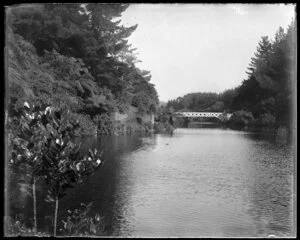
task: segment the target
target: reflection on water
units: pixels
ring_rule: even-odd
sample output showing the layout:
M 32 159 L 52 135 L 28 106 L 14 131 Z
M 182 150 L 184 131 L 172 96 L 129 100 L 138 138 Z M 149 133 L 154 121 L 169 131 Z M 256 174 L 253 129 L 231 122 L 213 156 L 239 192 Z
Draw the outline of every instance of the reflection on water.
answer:
M 206 122 L 204 121 L 200 122 L 202 121 L 198 122 L 193 121 L 188 123 L 188 128 L 220 128 L 221 126 L 221 124 L 217 122 Z
M 283 236 L 292 231 L 293 221 L 293 213 L 294 211 L 292 202 L 290 201 L 293 194 L 293 182 L 292 161 L 282 161 L 286 159 L 291 159 L 286 149 L 282 149 L 278 150 L 275 145 L 270 145 L 266 147 L 267 144 L 262 142 L 257 142 L 252 154 L 252 160 L 251 171 L 249 168 L 249 181 L 251 181 L 251 186 L 249 183 L 250 199 L 250 207 L 248 211 L 251 216 L 255 219 L 255 223 L 257 227 L 258 234 L 268 235 L 273 234 L 277 236 Z
M 103 168 L 98 170 L 95 175 L 89 177 L 85 183 L 70 191 L 68 195 L 61 200 L 59 208 L 60 218 L 64 217 L 66 209 L 78 207 L 81 202 L 94 202 L 92 212 L 97 212 L 105 216 L 109 227 L 110 234 L 116 236 L 163 236 L 224 237 L 265 237 L 272 234 L 278 236 L 295 236 L 294 212 L 295 206 L 292 200 L 294 195 L 293 159 L 288 148 L 276 144 L 266 139 L 262 134 L 213 128 L 202 128 L 198 129 L 176 129 L 173 135 L 129 136 L 94 138 L 84 139 L 83 150 L 96 147 L 100 150 L 104 150 L 105 163 Z

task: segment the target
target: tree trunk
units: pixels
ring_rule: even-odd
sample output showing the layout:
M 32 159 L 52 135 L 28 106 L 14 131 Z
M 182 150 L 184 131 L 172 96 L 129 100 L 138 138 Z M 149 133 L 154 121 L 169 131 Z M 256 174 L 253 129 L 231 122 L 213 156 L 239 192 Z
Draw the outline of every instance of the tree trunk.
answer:
M 57 221 L 58 207 L 58 195 L 56 198 L 55 204 L 56 202 L 55 206 L 55 210 L 54 223 L 54 236 L 56 236 Z
M 32 186 L 33 194 L 33 204 L 34 206 L 33 205 L 34 215 L 34 233 L 38 232 L 37 231 L 37 218 L 36 203 L 36 179 L 34 176 L 33 181 L 33 188 Z

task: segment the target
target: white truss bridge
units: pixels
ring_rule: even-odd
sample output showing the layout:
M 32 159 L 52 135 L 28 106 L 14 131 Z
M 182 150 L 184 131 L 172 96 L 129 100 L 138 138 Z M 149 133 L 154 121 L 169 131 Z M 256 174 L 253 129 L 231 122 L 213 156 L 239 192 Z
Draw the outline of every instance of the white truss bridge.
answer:
M 220 119 L 228 119 L 233 115 L 229 113 L 217 112 L 175 112 L 174 115 L 191 118 L 202 117 L 210 118 L 214 117 Z

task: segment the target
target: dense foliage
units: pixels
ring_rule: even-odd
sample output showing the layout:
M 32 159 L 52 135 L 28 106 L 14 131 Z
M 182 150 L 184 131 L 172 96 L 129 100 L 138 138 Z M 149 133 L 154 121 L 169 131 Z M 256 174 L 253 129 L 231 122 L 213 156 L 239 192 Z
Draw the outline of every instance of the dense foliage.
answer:
M 150 72 L 141 70 L 135 65 L 138 61 L 134 52 L 127 39 L 137 27 L 137 25 L 129 27 L 122 26 L 118 19 L 129 4 L 28 4 L 9 8 L 7 12 L 7 44 L 8 96 L 9 116 L 13 116 L 11 111 L 21 106 L 25 100 L 35 103 L 47 104 L 61 109 L 66 106 L 70 109 L 76 119 L 80 119 L 80 125 L 83 134 L 95 134 L 99 128 L 97 120 L 106 113 L 108 121 L 113 121 L 112 112 L 125 112 L 131 106 L 136 106 L 141 113 L 155 113 L 158 102 L 158 96 L 153 84 L 149 82 L 151 78 Z
M 295 96 L 296 70 L 296 28 L 295 23 L 293 20 L 285 32 L 281 26 L 276 33 L 273 41 L 271 41 L 266 37 L 262 37 L 254 57 L 252 59 L 247 72 L 249 77 L 242 84 L 238 89 L 235 97 L 233 101 L 233 109 L 243 109 L 252 112 L 255 118 L 263 118 L 267 114 L 274 117 L 278 123 L 287 125 L 291 122 L 293 101 Z
M 62 220 L 63 224 L 63 228 L 61 230 L 62 234 L 68 236 L 90 236 L 95 235 L 100 236 L 104 234 L 105 232 L 105 226 L 103 222 L 104 217 L 102 217 L 98 214 L 92 217 L 88 216 L 91 209 L 91 207 L 93 203 L 92 202 L 88 204 L 87 205 L 82 203 L 80 207 L 73 210 L 68 210 L 68 216 L 66 220 Z
M 176 99 L 168 101 L 166 106 L 168 107 L 172 107 L 174 110 L 179 111 L 197 111 L 218 112 L 223 111 L 230 108 L 233 95 L 235 90 L 233 89 L 231 90 L 227 90 L 220 94 L 214 93 L 203 92 L 195 93 L 190 93 Z
M 83 181 L 85 177 L 93 173 L 102 163 L 99 152 L 90 150 L 87 156 L 82 156 L 79 151 L 80 145 L 74 143 L 74 137 L 79 126 L 78 121 L 72 121 L 69 115 L 69 110 L 60 111 L 53 108 L 37 105 L 29 105 L 26 101 L 24 107 L 15 112 L 17 116 L 9 120 L 9 136 L 11 149 L 9 158 L 9 169 L 13 173 L 18 171 L 19 175 L 18 181 L 21 191 L 26 193 L 33 197 L 33 205 L 34 225 L 33 232 L 37 232 L 36 184 L 42 184 L 46 197 L 46 201 L 55 202 L 54 227 L 54 237 L 56 234 L 57 224 L 58 204 L 59 200 L 66 194 L 67 189 Z M 22 232 L 24 228 L 21 224 L 12 224 L 11 231 L 16 231 L 16 227 Z
M 165 134 L 165 133 L 172 134 L 175 129 L 175 127 L 179 127 L 178 126 L 177 122 L 174 121 L 175 119 L 172 115 L 174 111 L 174 109 L 162 106 L 158 109 L 157 114 L 155 121 L 153 131 L 154 129 L 154 133 L 158 133 Z
M 295 99 L 296 73 L 296 27 L 293 20 L 285 32 L 281 26 L 276 33 L 274 39 L 270 41 L 267 36 L 262 37 L 258 45 L 257 50 L 252 58 L 247 71 L 248 77 L 242 83 L 242 84 L 234 89 L 227 90 L 219 94 L 215 93 L 191 93 L 168 102 L 166 108 L 177 111 L 193 111 L 224 112 L 222 111 L 236 112 L 233 116 L 232 123 L 247 124 L 251 123 L 264 126 L 268 126 L 276 124 L 290 126 L 292 115 L 293 99 Z
M 8 8 L 6 14 L 6 67 L 7 71 L 6 100 L 7 107 L 6 118 L 8 138 L 8 166 L 11 175 L 17 184 L 15 188 L 10 186 L 9 198 L 12 203 L 10 208 L 15 208 L 16 212 L 22 212 L 18 199 L 22 199 L 26 193 L 33 198 L 33 218 L 26 222 L 11 216 L 7 229 L 10 234 L 39 234 L 37 216 L 42 213 L 37 212 L 36 191 L 42 191 L 46 201 L 55 203 L 53 222 L 53 233 L 55 236 L 60 223 L 58 219 L 59 201 L 66 193 L 67 188 L 83 181 L 84 177 L 91 174 L 103 162 L 99 158 L 97 151 L 89 151 L 88 155 L 81 156 L 78 145 L 72 142 L 79 134 L 108 134 L 149 128 L 148 124 L 136 119 L 155 112 L 158 102 L 158 97 L 154 85 L 150 83 L 151 75 L 149 71 L 139 69 L 136 65 L 138 60 L 127 39 L 138 26 L 126 27 L 120 24 L 119 18 L 129 5 L 123 4 L 25 4 Z M 98 216 L 92 217 L 87 215 L 90 205 L 83 209 L 74 211 L 62 229 L 63 234 L 97 234 L 104 227 Z M 131 123 L 116 121 L 114 117 L 116 112 L 126 115 L 129 111 L 134 112 Z M 32 222 L 32 229 L 28 228 L 28 222 Z M 81 218 L 76 220 L 78 213 Z

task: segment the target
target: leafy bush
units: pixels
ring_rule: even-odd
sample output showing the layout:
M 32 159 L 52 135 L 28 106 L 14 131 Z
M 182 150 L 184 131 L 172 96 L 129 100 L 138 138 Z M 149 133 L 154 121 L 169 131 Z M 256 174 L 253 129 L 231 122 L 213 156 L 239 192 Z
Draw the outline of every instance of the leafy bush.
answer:
M 114 131 L 114 123 L 111 117 L 107 114 L 102 114 L 100 115 L 96 115 L 93 119 L 97 127 L 97 132 L 100 134 L 108 135 L 113 133 Z
M 150 103 L 149 98 L 146 94 L 142 92 L 143 93 L 139 93 L 133 96 L 132 101 L 132 106 L 137 107 L 139 111 L 139 112 L 144 113 L 149 109 Z
M 76 113 L 72 113 L 71 112 L 70 117 L 72 120 L 77 120 L 79 125 L 79 128 L 77 132 L 80 135 L 96 135 L 97 133 L 97 124 L 93 121 L 92 120 L 90 116 L 83 114 Z
M 254 118 L 251 112 L 246 112 L 248 111 L 240 110 L 242 111 L 238 111 L 234 112 L 229 121 L 230 124 L 242 125 L 246 125 L 253 124 L 254 122 Z
M 172 125 L 167 122 L 161 123 L 163 122 L 156 122 L 154 125 L 154 133 L 168 133 L 172 134 L 175 129 Z
M 180 117 L 176 118 L 174 118 L 174 126 L 177 127 L 183 127 L 184 125 L 184 119 Z
M 14 121 L 18 123 L 19 127 L 15 130 L 11 129 L 13 135 L 12 142 L 12 147 L 11 158 L 9 162 L 12 166 L 27 165 L 31 170 L 27 173 L 32 179 L 31 186 L 34 203 L 34 229 L 37 230 L 36 217 L 36 204 L 35 189 L 36 179 L 41 179 L 46 183 L 47 193 L 46 201 L 55 202 L 54 233 L 55 237 L 56 231 L 58 207 L 58 200 L 65 195 L 66 189 L 72 187 L 77 183 L 82 182 L 85 177 L 93 173 L 95 169 L 99 167 L 102 162 L 96 148 L 94 151 L 90 150 L 88 155 L 81 157 L 79 151 L 80 145 L 73 143 L 72 141 L 75 135 L 75 131 L 79 126 L 78 121 L 74 122 L 70 120 L 69 112 L 67 109 L 61 112 L 49 107 L 37 106 L 31 106 L 26 102 L 23 110 L 19 113 L 19 117 L 14 117 Z
M 46 233 L 36 232 L 37 231 L 33 228 L 28 228 L 24 222 L 22 220 L 18 219 L 13 219 L 12 217 L 8 216 L 6 216 L 5 219 L 5 225 L 6 233 L 5 235 L 10 237 L 23 236 L 30 236 L 34 235 L 41 236 L 45 236 L 50 235 Z
M 265 114 L 261 114 L 258 119 L 257 118 L 256 124 L 262 126 L 271 126 L 275 125 L 276 121 L 276 119 L 272 114 L 268 113 L 263 113 Z
M 63 226 L 60 230 L 64 236 L 78 236 L 105 235 L 105 231 L 104 218 L 97 214 L 93 217 L 87 216 L 90 211 L 92 204 L 92 202 L 87 205 L 82 203 L 81 204 L 81 208 L 73 210 L 68 210 L 69 215 L 66 220 L 62 220 Z

